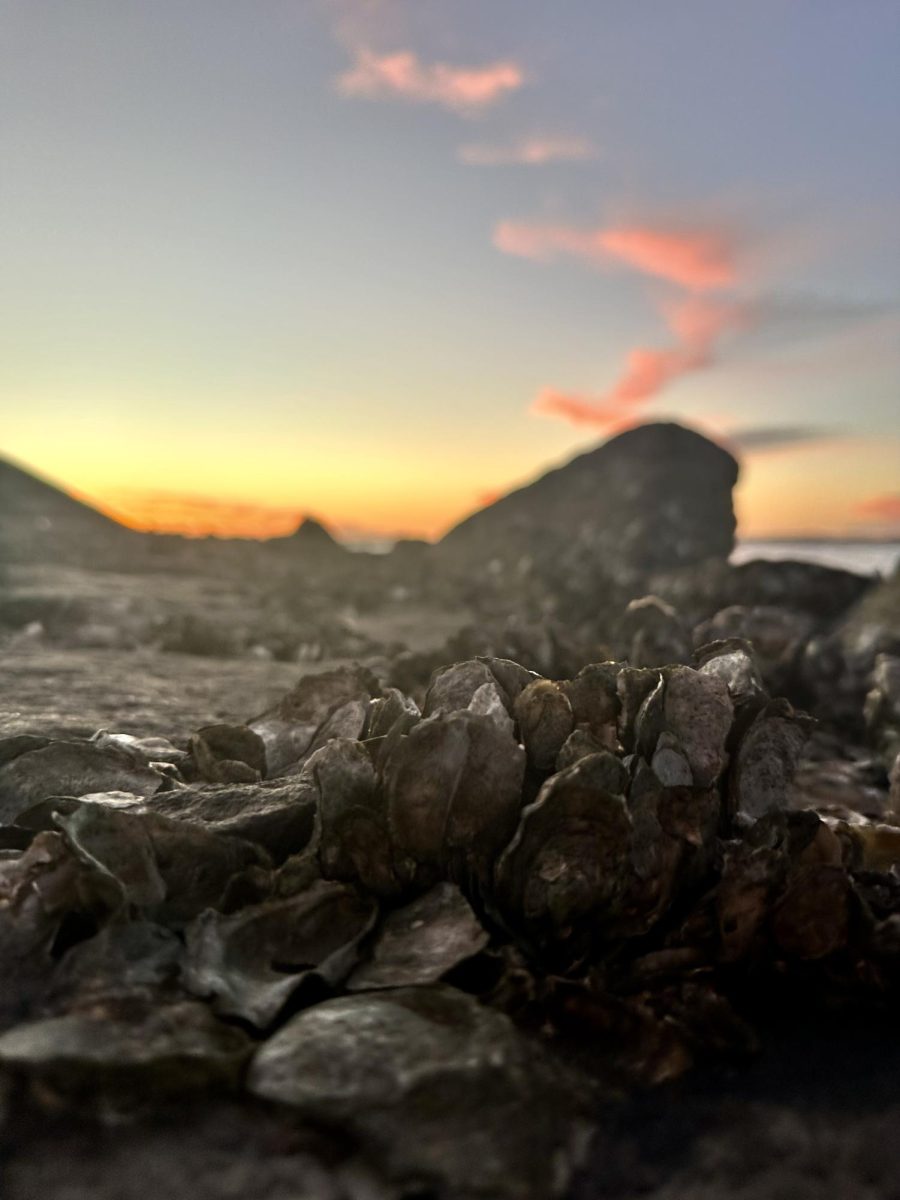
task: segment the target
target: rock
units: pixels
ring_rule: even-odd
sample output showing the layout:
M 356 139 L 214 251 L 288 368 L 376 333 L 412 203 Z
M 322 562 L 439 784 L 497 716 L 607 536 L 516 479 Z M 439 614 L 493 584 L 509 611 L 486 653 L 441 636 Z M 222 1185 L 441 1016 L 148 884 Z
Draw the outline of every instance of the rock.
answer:
M 547 576 L 564 566 L 573 571 L 584 561 L 602 562 L 611 575 L 618 569 L 645 571 L 698 562 L 709 557 L 727 558 L 732 548 L 735 522 L 730 495 L 738 474 L 737 462 L 726 451 L 698 434 L 674 424 L 648 424 L 628 430 L 525 487 L 512 492 L 466 519 L 447 534 L 435 549 L 438 561 L 458 566 L 469 565 L 474 569 L 493 560 L 510 565 L 528 555 Z
M 253 1095 L 291 1107 L 308 1119 L 340 1129 L 361 1140 L 397 1181 L 414 1181 L 436 1196 L 466 1198 L 490 1196 L 500 1200 L 528 1200 L 535 1196 L 560 1196 L 566 1188 L 583 1144 L 584 1127 L 578 1117 L 578 1095 L 565 1071 L 548 1060 L 537 1045 L 523 1038 L 504 1015 L 482 1007 L 472 998 L 446 987 L 404 988 L 331 1000 L 297 1015 L 258 1050 L 250 1066 L 248 1086 Z

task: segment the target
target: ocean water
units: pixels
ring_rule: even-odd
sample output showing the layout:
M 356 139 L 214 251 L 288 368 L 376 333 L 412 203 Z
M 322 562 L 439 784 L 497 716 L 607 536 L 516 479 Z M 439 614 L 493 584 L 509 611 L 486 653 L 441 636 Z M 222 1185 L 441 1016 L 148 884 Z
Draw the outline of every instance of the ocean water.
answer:
M 895 570 L 900 562 L 900 542 L 804 541 L 761 541 L 743 540 L 738 543 L 731 557 L 732 562 L 738 564 L 755 559 L 807 561 L 844 569 L 867 575 L 876 574 L 887 576 Z

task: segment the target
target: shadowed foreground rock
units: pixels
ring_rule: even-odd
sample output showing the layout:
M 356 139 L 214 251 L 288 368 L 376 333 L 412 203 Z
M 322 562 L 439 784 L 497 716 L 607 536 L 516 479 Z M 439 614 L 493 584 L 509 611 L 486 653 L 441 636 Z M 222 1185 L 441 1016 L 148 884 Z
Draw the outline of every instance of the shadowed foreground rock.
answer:
M 437 670 L 419 703 L 360 667 L 344 667 L 307 677 L 250 724 L 209 724 L 171 740 L 106 730 L 90 740 L 24 734 L 0 740 L 0 970 L 0 1128 L 10 1200 L 90 1195 L 101 1143 L 115 1183 L 95 1185 L 100 1200 L 137 1195 L 135 1174 L 106 1141 L 111 1127 L 143 1170 L 161 1155 L 161 1187 L 172 1189 L 172 1163 L 188 1162 L 166 1139 L 184 1139 L 201 1165 L 187 1192 L 205 1200 L 261 1195 L 285 1196 L 286 1161 L 311 1195 L 381 1200 L 408 1197 L 514 1200 L 628 1194 L 610 1131 L 624 1129 L 650 1093 L 765 1055 L 775 1009 L 783 1024 L 828 1012 L 853 1028 L 896 1006 L 900 980 L 900 827 L 889 823 L 888 774 L 847 764 L 849 786 L 823 804 L 813 721 L 784 699 L 769 697 L 754 646 L 734 635 L 703 646 L 692 666 L 593 662 L 569 679 L 544 679 L 500 657 L 465 660 Z M 875 743 L 893 757 L 897 730 L 894 662 L 882 659 L 866 711 Z M 651 603 L 628 616 L 633 639 L 644 614 L 655 632 L 641 646 L 664 644 L 674 628 L 667 610 Z M 225 1147 L 211 1131 L 211 1113 L 240 1133 Z M 69 1175 L 54 1178 L 44 1159 L 69 1155 Z

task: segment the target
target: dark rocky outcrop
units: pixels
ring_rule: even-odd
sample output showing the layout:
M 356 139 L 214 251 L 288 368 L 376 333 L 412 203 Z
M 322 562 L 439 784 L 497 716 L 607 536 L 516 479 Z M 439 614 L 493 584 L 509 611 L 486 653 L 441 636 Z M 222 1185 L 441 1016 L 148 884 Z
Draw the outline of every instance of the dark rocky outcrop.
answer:
M 0 563 L 24 561 L 63 562 L 95 567 L 107 565 L 118 557 L 125 557 L 143 540 L 142 536 L 12 462 L 0 459 Z
M 495 558 L 512 564 L 525 555 L 548 567 L 589 559 L 627 570 L 645 572 L 699 562 L 708 558 L 726 558 L 732 550 L 735 524 L 731 493 L 738 476 L 738 464 L 728 452 L 699 434 L 674 423 L 658 423 L 633 428 L 478 511 L 451 530 L 440 544 L 443 559 L 452 563 L 485 563 Z

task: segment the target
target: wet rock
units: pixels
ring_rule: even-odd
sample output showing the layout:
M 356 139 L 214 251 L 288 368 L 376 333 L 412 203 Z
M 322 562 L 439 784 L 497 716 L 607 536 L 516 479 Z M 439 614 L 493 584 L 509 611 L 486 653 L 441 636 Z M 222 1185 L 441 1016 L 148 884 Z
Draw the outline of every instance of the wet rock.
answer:
M 199 779 L 213 783 L 244 783 L 260 781 L 266 774 L 265 745 L 261 737 L 247 726 L 220 724 L 204 727 L 191 736 L 189 745 L 194 771 Z
M 456 885 L 444 882 L 402 908 L 387 915 L 383 921 L 371 949 L 369 959 L 354 970 L 347 984 L 348 990 L 359 991 L 436 983 L 449 971 L 477 954 L 487 946 L 489 937 Z
M 53 741 L 39 748 L 26 750 L 0 766 L 0 820 L 9 820 L 29 805 L 51 796 L 81 796 L 88 793 L 121 790 L 149 797 L 168 784 L 163 774 L 147 765 L 142 758 L 122 748 L 110 746 L 102 748 L 89 742 Z
M 350 1132 L 380 1158 L 393 1178 L 423 1187 L 439 1198 L 489 1196 L 502 1200 L 561 1195 L 569 1182 L 583 1142 L 584 1127 L 577 1117 L 578 1095 L 565 1071 L 548 1060 L 538 1045 L 523 1038 L 505 1016 L 450 988 L 405 988 L 332 1000 L 297 1015 L 256 1053 L 250 1068 L 247 1087 L 257 1096 L 295 1109 L 307 1118 Z
M 574 728 L 574 717 L 571 704 L 563 688 L 549 680 L 539 679 L 532 682 L 520 692 L 514 706 L 514 713 L 527 754 L 530 765 L 541 772 L 551 770 L 562 747 Z
M 273 777 L 288 773 L 298 773 L 307 757 L 333 736 L 360 737 L 364 729 L 371 700 L 381 694 L 378 682 L 370 672 L 360 667 L 341 667 L 321 674 L 306 676 L 276 705 L 248 723 L 250 728 L 259 735 L 264 743 L 269 776 Z
M 229 916 L 208 909 L 185 929 L 186 951 L 182 976 L 185 987 L 200 998 L 213 998 L 213 1007 L 220 1015 L 243 1018 L 259 1028 L 268 1028 L 289 998 L 311 977 L 332 988 L 347 976 L 358 960 L 358 944 L 372 927 L 378 907 L 341 884 L 320 882 L 299 896 L 250 907 Z

